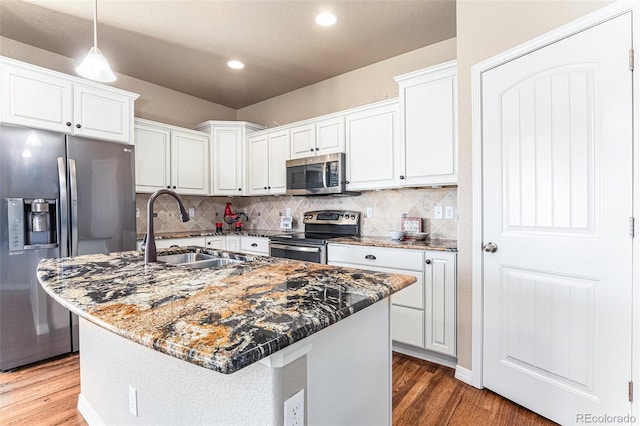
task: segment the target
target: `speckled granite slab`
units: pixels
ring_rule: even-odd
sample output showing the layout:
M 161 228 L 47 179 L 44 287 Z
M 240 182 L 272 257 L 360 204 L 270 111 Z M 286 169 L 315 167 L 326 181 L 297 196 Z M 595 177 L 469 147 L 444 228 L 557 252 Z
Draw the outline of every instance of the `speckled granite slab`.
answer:
M 243 229 L 241 232 L 237 232 L 230 230 L 225 230 L 222 232 L 217 232 L 213 230 L 184 231 L 168 232 L 157 232 L 153 235 L 158 239 L 187 238 L 191 237 L 227 235 L 243 236 L 266 237 L 283 234 L 286 231 L 278 230 Z M 137 239 L 140 240 L 144 239 L 145 232 L 136 234 Z
M 346 237 L 331 239 L 329 243 L 335 243 L 356 245 L 382 247 L 426 250 L 447 251 L 457 251 L 457 240 L 424 240 L 420 241 L 412 240 L 402 240 L 404 241 L 393 240 L 388 237 L 383 237 L 369 236 L 367 237 Z
M 345 318 L 389 296 L 414 282 L 416 277 L 366 271 L 259 256 L 251 257 L 216 250 L 196 249 L 206 253 L 244 259 L 249 261 L 214 269 L 193 269 L 163 264 L 144 265 L 142 252 L 128 252 L 79 256 L 74 258 L 46 259 L 38 264 L 37 274 L 42 287 L 64 306 L 80 316 L 125 338 L 183 360 L 223 373 L 232 373 Z M 158 250 L 159 255 L 195 251 L 196 247 Z

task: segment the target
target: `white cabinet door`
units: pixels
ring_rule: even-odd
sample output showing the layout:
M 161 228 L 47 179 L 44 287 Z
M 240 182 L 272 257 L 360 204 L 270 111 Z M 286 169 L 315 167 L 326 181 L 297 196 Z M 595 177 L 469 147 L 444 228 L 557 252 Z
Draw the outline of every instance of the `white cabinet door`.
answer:
M 171 183 L 171 178 L 170 174 L 171 168 L 171 132 L 165 128 L 149 125 L 137 123 L 134 132 L 135 156 L 135 172 L 136 192 L 152 192 L 164 188 L 169 188 Z
M 244 253 L 256 254 L 261 255 L 269 255 L 269 238 L 261 237 L 241 236 L 240 241 L 240 251 Z
M 289 153 L 289 130 L 270 133 L 268 137 L 268 194 L 286 194 L 286 161 L 290 158 Z
M 344 117 L 338 117 L 317 121 L 316 124 L 316 154 L 321 155 L 343 152 L 345 151 L 345 144 Z
M 130 97 L 121 95 L 108 90 L 104 90 L 94 87 L 75 84 L 73 89 L 74 97 L 74 134 L 78 136 L 107 140 L 125 143 L 130 143 L 133 114 L 133 103 Z
M 1 64 L 2 70 L 2 101 L 1 116 L 2 122 L 66 133 L 72 133 L 73 109 L 73 94 L 71 81 L 36 71 L 13 66 L 8 64 Z
M 248 195 L 259 195 L 268 194 L 268 166 L 269 162 L 268 155 L 268 137 L 265 133 L 259 136 L 252 136 L 248 138 L 248 150 L 249 154 L 248 169 L 248 180 L 249 182 Z
M 398 131 L 398 112 L 397 101 L 346 115 L 346 133 L 347 173 L 348 188 L 352 190 L 369 190 L 399 186 L 399 147 L 397 143 Z
M 437 352 L 456 357 L 456 254 L 451 252 L 427 251 L 425 265 L 425 301 L 426 305 L 425 314 L 425 348 Z
M 391 305 L 391 336 L 393 340 L 399 342 L 422 348 L 424 347 L 424 329 L 425 323 L 424 318 L 425 312 L 421 310 L 413 309 L 401 306 Z
M 240 238 L 242 238 L 238 235 L 227 235 L 226 238 L 226 249 L 227 251 L 240 252 Z
M 245 184 L 244 180 L 245 170 L 244 162 L 245 160 L 245 151 L 244 147 L 245 143 L 242 127 L 214 127 L 212 133 L 213 137 L 212 146 L 213 147 L 211 163 L 213 167 L 212 173 L 213 185 L 212 195 L 242 195 Z
M 308 157 L 316 154 L 316 125 L 313 123 L 290 128 L 291 148 L 290 158 L 292 159 Z
M 209 169 L 208 165 L 209 157 L 208 153 L 209 143 L 208 137 L 200 132 L 171 130 L 171 158 L 172 162 L 171 173 L 172 188 L 177 192 L 182 194 L 201 195 L 209 195 Z
M 403 185 L 413 186 L 420 185 L 441 185 L 457 183 L 457 146 L 456 61 L 452 61 L 402 76 L 396 78 L 400 85 L 401 149 Z

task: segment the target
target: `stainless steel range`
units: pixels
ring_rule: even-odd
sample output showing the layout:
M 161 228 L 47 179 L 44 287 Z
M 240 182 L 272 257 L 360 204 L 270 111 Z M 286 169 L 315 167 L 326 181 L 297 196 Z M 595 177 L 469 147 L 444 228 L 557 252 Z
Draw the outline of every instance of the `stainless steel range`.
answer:
M 335 210 L 323 210 L 303 213 L 303 221 L 306 231 L 297 233 L 289 233 L 270 237 L 270 256 L 319 263 L 327 263 L 326 249 L 328 241 L 333 238 L 352 236 L 360 236 L 360 213 L 355 211 Z

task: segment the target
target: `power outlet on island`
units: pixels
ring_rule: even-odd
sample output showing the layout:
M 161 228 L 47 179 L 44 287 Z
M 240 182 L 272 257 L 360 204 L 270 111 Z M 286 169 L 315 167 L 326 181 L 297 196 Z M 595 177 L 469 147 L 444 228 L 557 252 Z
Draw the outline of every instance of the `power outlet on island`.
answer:
M 304 389 L 302 389 L 299 391 L 284 402 L 284 426 L 304 426 Z
M 138 415 L 137 394 L 137 390 L 131 385 L 129 385 L 129 409 L 131 413 L 132 414 L 137 417 Z

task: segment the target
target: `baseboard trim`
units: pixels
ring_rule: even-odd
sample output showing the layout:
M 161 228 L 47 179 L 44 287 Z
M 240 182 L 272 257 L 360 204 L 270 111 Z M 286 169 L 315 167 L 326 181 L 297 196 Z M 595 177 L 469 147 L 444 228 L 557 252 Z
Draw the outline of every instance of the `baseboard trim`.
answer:
M 395 342 L 393 342 L 392 349 L 393 351 L 420 359 L 424 360 L 455 369 L 457 364 L 457 358 L 428 351 L 417 348 L 413 348 L 410 346 Z
M 78 397 L 78 403 L 77 407 L 82 416 L 89 426 L 105 426 L 105 424 L 100 417 L 95 411 L 91 405 L 87 400 L 81 393 Z
M 469 385 L 473 386 L 473 372 L 470 370 L 463 367 L 459 365 L 456 365 L 455 370 L 455 378 Z

